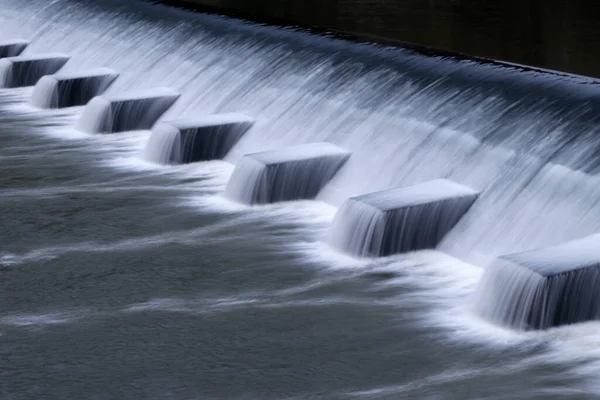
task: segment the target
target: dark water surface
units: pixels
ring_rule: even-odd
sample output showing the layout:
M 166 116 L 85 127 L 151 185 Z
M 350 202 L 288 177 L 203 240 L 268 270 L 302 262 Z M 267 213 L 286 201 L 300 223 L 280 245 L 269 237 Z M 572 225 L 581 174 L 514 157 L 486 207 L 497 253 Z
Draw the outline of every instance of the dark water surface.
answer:
M 262 211 L 241 211 L 222 214 L 179 204 L 182 198 L 218 193 L 208 188 L 201 166 L 187 170 L 187 178 L 153 169 L 142 171 L 111 168 L 102 162 L 111 156 L 111 145 L 86 136 L 65 141 L 46 135 L 67 131 L 70 115 L 56 116 L 15 108 L 1 111 L 0 156 L 2 160 L 2 210 L 3 278 L 0 282 L 3 399 L 66 398 L 106 399 L 285 398 L 407 397 L 460 398 L 495 394 L 489 383 L 510 380 L 515 394 L 529 386 L 538 369 L 552 373 L 549 363 L 527 366 L 520 358 L 532 356 L 532 348 L 515 348 L 510 354 L 458 342 L 448 343 L 445 334 L 420 321 L 428 305 L 393 265 L 332 269 L 333 262 L 313 260 L 307 256 L 323 228 L 329 212 L 309 204 L 266 208 Z M 561 378 L 550 383 L 550 387 L 571 384 L 573 379 Z M 528 371 L 532 376 L 525 379 L 510 368 Z M 305 244 L 303 249 L 286 248 L 288 243 Z M 0 106 L 13 103 L 2 97 Z
M 183 96 L 165 118 L 240 110 L 258 121 L 225 161 L 163 167 L 143 161 L 149 131 L 89 136 L 73 129 L 83 110 L 43 111 L 27 106 L 32 89 L 0 90 L 0 399 L 345 399 L 590 399 L 600 394 L 597 379 L 600 369 L 598 322 L 540 332 L 520 333 L 493 327 L 472 313 L 473 295 L 485 261 L 498 254 L 560 242 L 600 230 L 599 190 L 596 82 L 500 68 L 343 43 L 140 3 L 4 0 L 0 2 L 0 36 L 32 38 L 28 52 L 63 51 L 73 56 L 65 70 L 105 66 L 122 73 L 110 92 L 170 85 Z M 332 251 L 325 242 L 340 198 L 445 176 L 483 191 L 479 202 L 438 250 L 376 260 L 356 260 Z M 353 159 L 317 200 L 255 207 L 234 204 L 221 197 L 235 164 L 244 153 L 325 140 L 353 150 Z

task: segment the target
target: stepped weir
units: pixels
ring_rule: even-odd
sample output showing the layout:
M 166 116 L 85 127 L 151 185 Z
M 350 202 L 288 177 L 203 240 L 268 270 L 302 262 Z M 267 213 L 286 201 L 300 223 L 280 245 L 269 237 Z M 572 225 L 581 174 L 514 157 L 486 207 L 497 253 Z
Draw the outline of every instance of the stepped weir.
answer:
M 163 164 L 184 164 L 203 161 L 222 159 L 238 141 L 252 126 L 254 122 L 251 118 L 240 114 L 230 113 L 226 114 L 211 115 L 197 118 L 161 122 L 155 126 L 147 145 L 145 155 L 148 160 Z
M 417 250 L 435 248 L 443 238 L 469 209 L 477 198 L 478 193 L 470 188 L 445 180 L 436 180 L 412 186 L 367 194 L 349 199 L 341 206 L 334 220 L 330 234 L 330 243 L 335 247 L 354 255 L 377 257 Z
M 10 40 L 0 41 L 0 58 L 14 57 L 20 55 L 25 49 L 29 45 L 29 41 L 20 39 Z
M 71 73 L 48 75 L 41 78 L 36 85 L 31 100 L 31 104 L 40 108 L 62 108 L 85 105 L 94 97 L 100 95 L 105 92 L 112 83 L 117 79 L 118 75 L 115 71 L 105 68 L 97 68 L 99 69 L 88 70 Z
M 226 196 L 234 200 L 248 204 L 261 204 L 315 198 L 320 191 L 333 177 L 350 157 L 350 152 L 328 143 L 313 143 L 311 144 L 245 155 L 236 167 L 225 192 Z
M 59 70 L 69 61 L 70 57 L 63 54 L 40 54 L 36 55 L 32 55 L 9 57 L 0 59 L 0 87 L 9 88 L 25 87 L 35 85 L 39 79 L 46 75 L 50 75 L 55 73 Z
M 115 133 L 134 130 L 146 130 L 151 128 L 156 122 L 175 102 L 180 96 L 179 92 L 166 88 L 158 88 L 147 90 L 136 91 L 110 96 L 96 96 L 86 106 L 80 119 L 77 124 L 77 128 L 85 132 L 94 133 Z
M 329 242 L 336 249 L 360 257 L 380 257 L 424 249 L 436 249 L 481 266 L 480 257 L 495 259 L 483 277 L 477 297 L 479 314 L 491 321 L 519 329 L 541 329 L 597 319 L 596 245 L 600 224 L 600 157 L 600 93 L 597 80 L 480 60 L 366 46 L 267 27 L 260 28 L 202 15 L 175 42 L 156 47 L 164 32 L 145 32 L 151 40 L 138 40 L 139 26 L 129 27 L 127 18 L 117 15 L 97 17 L 86 5 L 79 11 L 93 28 L 80 34 L 87 40 L 64 45 L 65 32 L 38 34 L 33 45 L 21 39 L 0 43 L 0 87 L 11 88 L 36 85 L 30 103 L 44 109 L 85 105 L 75 127 L 91 134 L 153 129 L 143 157 L 159 164 L 180 164 L 227 158 L 237 164 L 224 193 L 227 198 L 249 205 L 319 198 L 334 204 L 327 189 L 334 188 L 342 203 L 331 227 Z M 65 1 L 57 0 L 36 14 L 36 18 L 49 18 L 48 27 L 64 22 L 76 25 L 82 18 L 58 13 Z M 69 52 L 74 48 L 72 65 L 81 72 L 60 72 L 70 57 L 63 54 L 20 55 L 50 45 Z M 113 70 L 86 70 L 105 51 L 108 66 L 123 73 L 118 81 Z M 154 19 L 157 8 L 124 8 Z M 131 90 L 137 87 L 153 87 L 159 82 L 175 89 Z M 101 34 L 106 40 L 97 49 L 87 45 Z M 176 116 L 167 121 L 160 121 L 169 109 Z M 109 27 L 112 18 L 122 19 Z
M 483 317 L 499 324 L 524 330 L 541 329 L 600 319 L 600 233 L 556 246 L 501 256 L 487 268 L 480 283 L 476 298 L 476 308 Z

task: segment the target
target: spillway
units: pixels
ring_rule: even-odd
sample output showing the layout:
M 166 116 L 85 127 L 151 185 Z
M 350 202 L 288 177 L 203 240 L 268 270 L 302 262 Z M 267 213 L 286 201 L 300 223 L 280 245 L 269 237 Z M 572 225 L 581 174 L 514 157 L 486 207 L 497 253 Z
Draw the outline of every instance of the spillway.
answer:
M 35 85 L 39 79 L 46 75 L 54 74 L 66 64 L 70 57 L 64 54 L 47 53 L 47 54 L 24 55 L 4 58 L 0 59 L 0 87 L 9 88 L 13 88 L 31 86 Z
M 552 247 L 533 250 L 526 252 L 501 256 L 487 268 L 475 297 L 476 308 L 483 317 L 500 324 L 524 330 L 549 328 L 600 319 L 600 234 L 587 237 Z
M 72 57 L 57 73 L 69 77 L 100 67 L 119 72 L 119 78 L 84 106 L 55 111 L 31 107 L 26 101 L 42 92 L 32 88 L 0 89 L 0 342 L 0 398 L 68 399 L 73 398 L 233 398 L 397 398 L 516 399 L 531 395 L 540 399 L 597 398 L 600 361 L 596 290 L 597 234 L 600 230 L 600 88 L 598 80 L 429 52 L 354 43 L 217 16 L 195 14 L 136 0 L 1 0 L 0 37 L 30 39 L 24 55 L 59 53 Z M 215 116 L 245 115 L 243 134 Z M 216 157 L 219 161 L 164 166 L 143 161 L 173 164 Z M 590 242 L 561 248 L 564 243 L 588 237 Z M 37 89 L 55 87 L 48 76 Z M 326 7 L 336 2 L 313 1 Z
M 245 155 L 241 162 L 237 165 L 224 194 L 231 199 L 246 204 L 262 204 L 305 199 L 314 199 L 347 161 L 351 154 L 347 151 L 329 143 L 313 143 L 303 145 Z
M 17 56 L 22 52 L 23 52 L 29 43 L 29 41 L 21 39 L 16 39 L 12 40 L 0 40 L 0 58 L 12 57 Z
M 35 106 L 42 108 L 64 108 L 85 105 L 94 97 L 103 94 L 119 75 L 115 71 L 105 68 L 97 68 L 97 69 L 78 71 L 74 73 L 68 73 L 49 75 L 42 77 L 36 85 L 30 103 Z
M 440 179 L 407 187 L 367 194 L 349 199 L 340 208 L 335 218 L 331 229 L 329 242 L 335 247 L 348 253 L 360 256 L 383 256 L 412 251 L 435 248 L 470 208 L 477 198 L 478 193 L 467 187 L 445 180 Z
M 162 120 L 193 119 L 201 115 L 240 112 L 257 120 L 254 128 L 245 134 L 224 158 L 236 165 L 245 154 L 315 142 L 331 142 L 351 152 L 353 157 L 317 198 L 338 206 L 350 197 L 445 178 L 480 191 L 479 199 L 437 248 L 471 262 L 484 264 L 500 255 L 553 245 L 600 231 L 600 187 L 597 176 L 600 164 L 600 91 L 597 80 L 516 66 L 444 56 L 426 55 L 411 50 L 362 45 L 203 14 L 194 14 L 137 1 L 117 4 L 109 0 L 79 2 L 74 9 L 70 0 L 17 2 L 9 0 L 2 7 L 21 11 L 7 17 L 0 28 L 3 37 L 34 37 L 26 53 L 61 52 L 72 57 L 64 72 L 94 68 L 100 65 L 120 72 L 120 78 L 106 91 L 106 96 L 164 86 L 182 93 L 180 99 L 162 116 Z
M 84 132 L 95 133 L 115 133 L 133 130 L 146 130 L 151 128 L 156 122 L 173 104 L 181 94 L 168 88 L 156 88 L 152 89 L 122 93 L 110 96 L 96 96 L 87 104 L 76 127 Z
M 169 121 L 162 122 L 155 127 L 146 147 L 145 156 L 148 160 L 163 164 L 183 164 L 220 159 L 224 158 L 231 149 L 252 126 L 254 121 L 247 116 L 234 113 L 212 115 L 189 119 Z

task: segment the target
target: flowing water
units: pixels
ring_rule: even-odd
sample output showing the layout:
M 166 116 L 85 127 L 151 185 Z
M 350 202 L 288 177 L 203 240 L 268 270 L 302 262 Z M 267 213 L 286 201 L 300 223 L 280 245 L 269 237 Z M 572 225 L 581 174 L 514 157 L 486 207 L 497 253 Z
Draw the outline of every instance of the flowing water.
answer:
M 550 246 L 591 234 L 600 229 L 600 188 L 598 177 L 599 83 L 585 78 L 449 58 L 425 56 L 404 50 L 353 44 L 284 29 L 253 25 L 220 17 L 194 14 L 135 1 L 97 0 L 1 0 L 0 5 L 0 40 L 19 38 L 32 40 L 24 54 L 64 53 L 72 57 L 60 73 L 106 67 L 121 74 L 105 93 L 113 99 L 126 92 L 169 87 L 182 95 L 162 119 L 193 118 L 215 112 L 240 112 L 256 121 L 224 160 L 181 165 L 159 165 L 144 160 L 149 130 L 100 135 L 78 131 L 84 109 L 39 110 L 29 105 L 33 88 L 0 89 L 0 399 L 298 399 L 303 398 L 442 399 L 587 399 L 600 397 L 600 323 L 594 322 L 535 332 L 504 329 L 482 320 L 473 312 L 474 294 L 485 265 L 497 255 Z M 349 197 L 445 177 L 481 192 L 480 198 L 436 250 L 373 260 L 349 258 L 328 246 L 329 229 L 338 206 Z M 299 201 L 249 207 L 227 200 L 223 195 L 234 166 L 244 154 L 324 141 L 352 151 L 352 157 L 315 201 Z

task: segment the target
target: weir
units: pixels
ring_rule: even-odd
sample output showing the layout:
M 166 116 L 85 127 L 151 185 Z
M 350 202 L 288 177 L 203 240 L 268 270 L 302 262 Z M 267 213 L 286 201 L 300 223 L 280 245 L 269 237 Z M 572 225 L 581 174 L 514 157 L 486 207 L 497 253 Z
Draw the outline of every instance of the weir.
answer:
M 19 39 L 11 40 L 0 41 L 0 58 L 15 57 L 22 53 L 28 45 L 30 41 Z
M 501 256 L 487 268 L 481 281 L 475 298 L 476 308 L 483 317 L 499 324 L 525 330 L 542 329 L 600 319 L 600 235 L 598 234 L 556 246 L 519 253 Z
M 367 257 L 376 257 L 418 250 L 435 248 L 445 236 L 470 208 L 477 198 L 478 193 L 469 188 L 447 180 L 440 179 L 408 187 L 367 194 L 349 199 L 340 208 L 334 220 L 330 234 L 330 244 L 335 247 L 351 254 Z
M 30 103 L 35 106 L 41 108 L 63 108 L 84 105 L 89 102 L 92 98 L 105 92 L 113 82 L 117 79 L 118 75 L 115 71 L 105 68 L 96 68 L 98 69 L 87 70 L 71 73 L 66 73 L 50 75 L 42 77 L 36 85 L 34 89 Z
M 68 55 L 60 54 L 38 54 L 36 55 L 29 55 L 4 58 L 0 59 L 0 87 L 9 88 L 32 86 L 43 76 L 54 74 L 64 66 L 70 58 Z
M 282 149 L 245 155 L 235 169 L 226 189 L 225 195 L 233 200 L 248 204 L 261 204 L 315 198 L 322 188 L 327 184 L 350 157 L 349 152 L 329 143 L 314 143 Z
M 77 128 L 85 132 L 94 133 L 114 133 L 135 130 L 146 130 L 151 128 L 156 122 L 175 102 L 180 96 L 179 92 L 166 88 L 156 88 L 156 89 L 137 91 L 110 96 L 98 96 L 92 99 L 86 106 L 80 119 L 77 124 Z
M 584 77 L 425 52 L 352 43 L 288 29 L 265 26 L 227 18 L 183 11 L 137 1 L 83 0 L 74 8 L 72 0 L 55 0 L 40 7 L 37 1 L 8 1 L 2 6 L 10 9 L 10 17 L 0 27 L 1 37 L 36 37 L 28 47 L 27 52 L 58 51 L 74 55 L 68 66 L 72 70 L 82 70 L 101 64 L 121 73 L 109 90 L 117 94 L 161 84 L 183 94 L 169 111 L 169 119 L 193 119 L 201 115 L 243 111 L 259 122 L 229 152 L 225 158 L 238 166 L 247 154 L 305 143 L 324 142 L 335 143 L 353 155 L 317 198 L 334 205 L 363 194 L 404 187 L 439 178 L 463 184 L 481 193 L 473 206 L 436 248 L 468 262 L 484 265 L 497 256 L 541 248 L 600 232 L 600 82 Z M 97 113 L 90 109 L 93 100 L 83 110 L 87 122 L 79 121 L 79 125 L 106 125 L 108 106 L 98 107 Z M 127 114 L 132 122 L 139 119 L 135 112 Z
M 210 115 L 193 119 L 189 119 L 160 122 L 154 128 L 146 148 L 145 156 L 148 160 L 163 164 L 185 164 L 195 162 L 222 159 L 238 141 L 252 126 L 254 121 L 245 115 L 233 113 Z

